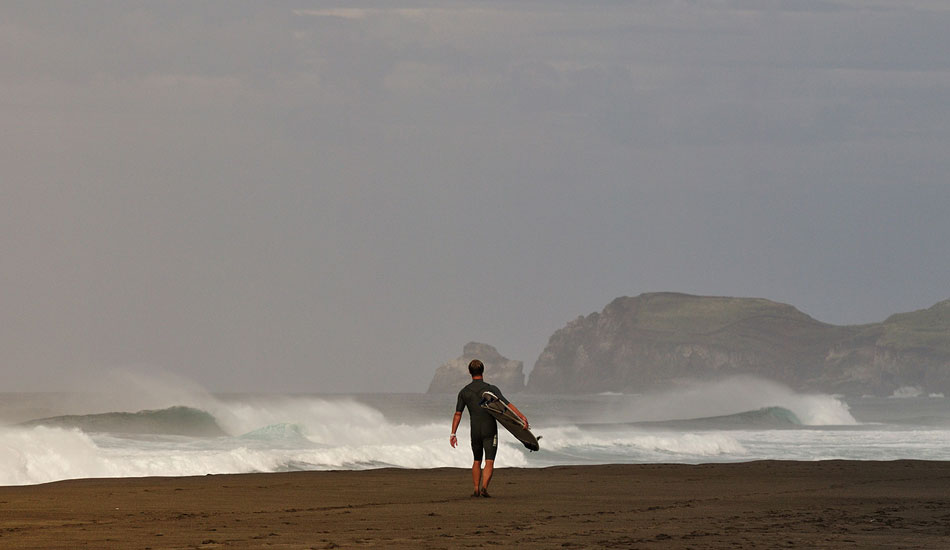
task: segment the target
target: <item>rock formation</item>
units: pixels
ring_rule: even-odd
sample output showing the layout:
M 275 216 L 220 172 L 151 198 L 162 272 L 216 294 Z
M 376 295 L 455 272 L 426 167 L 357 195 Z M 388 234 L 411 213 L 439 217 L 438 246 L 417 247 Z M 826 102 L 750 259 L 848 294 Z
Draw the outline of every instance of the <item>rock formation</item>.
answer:
M 799 390 L 886 395 L 903 386 L 919 387 L 928 392 L 950 392 L 950 300 L 939 303 L 930 309 L 892 316 L 882 323 L 856 326 L 837 326 L 819 322 L 791 306 L 762 299 L 693 296 L 673 293 L 659 293 L 614 299 L 602 312 L 578 318 L 552 336 L 531 373 L 528 389 L 536 392 L 559 393 L 568 391 L 591 393 L 610 391 L 638 392 L 673 385 L 684 380 L 718 379 L 732 375 L 756 375 L 779 381 Z
M 853 337 L 832 347 L 825 358 L 825 373 L 817 382 L 843 393 L 866 393 L 880 395 L 889 395 L 902 388 L 917 388 L 925 392 L 950 394 L 950 300 L 944 300 L 925 310 L 892 315 L 882 323 L 861 326 Z
M 471 360 L 478 359 L 485 364 L 485 372 L 484 376 L 486 381 L 497 386 L 506 394 L 521 391 L 525 388 L 525 380 L 522 361 L 509 360 L 498 353 L 494 347 L 486 344 L 471 342 L 464 346 L 462 355 L 458 358 L 447 362 L 438 368 L 429 386 L 428 393 L 456 393 L 466 384 L 472 380 L 468 370 L 468 365 Z

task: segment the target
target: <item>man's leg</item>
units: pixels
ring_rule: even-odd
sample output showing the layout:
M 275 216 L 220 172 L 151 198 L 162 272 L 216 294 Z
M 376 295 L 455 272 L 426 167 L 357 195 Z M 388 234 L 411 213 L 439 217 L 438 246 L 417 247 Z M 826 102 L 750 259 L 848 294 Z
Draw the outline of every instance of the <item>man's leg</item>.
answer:
M 481 478 L 481 486 L 480 490 L 481 496 L 486 497 L 490 496 L 487 491 L 490 482 L 492 477 L 494 460 L 496 455 L 497 447 L 497 432 L 489 438 L 485 440 L 485 466 Z
M 481 490 L 486 491 L 486 492 L 492 477 L 494 460 L 486 459 L 484 469 L 481 476 Z
M 476 460 L 473 464 L 472 471 L 472 475 L 474 487 L 474 494 L 479 494 L 479 489 L 481 477 L 481 460 Z

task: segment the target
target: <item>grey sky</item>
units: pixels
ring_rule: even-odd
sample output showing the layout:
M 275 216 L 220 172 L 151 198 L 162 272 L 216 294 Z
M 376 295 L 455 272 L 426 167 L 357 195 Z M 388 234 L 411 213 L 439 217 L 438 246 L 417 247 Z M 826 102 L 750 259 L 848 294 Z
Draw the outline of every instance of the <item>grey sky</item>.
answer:
M 869 323 L 950 297 L 950 4 L 940 0 L 634 2 L 7 2 L 0 4 L 0 372 L 5 391 L 67 388 L 115 369 L 179 373 L 212 390 L 335 391 L 422 391 L 440 362 L 458 356 L 468 340 L 489 342 L 530 369 L 552 333 L 576 316 L 599 310 L 614 297 L 664 290 L 716 295 L 758 296 L 788 302 L 826 323 Z

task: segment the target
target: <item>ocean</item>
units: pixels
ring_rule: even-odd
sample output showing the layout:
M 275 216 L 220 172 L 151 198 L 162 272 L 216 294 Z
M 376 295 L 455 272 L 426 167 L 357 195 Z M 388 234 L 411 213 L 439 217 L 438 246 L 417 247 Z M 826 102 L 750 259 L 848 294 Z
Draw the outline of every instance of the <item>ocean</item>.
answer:
M 460 448 L 451 449 L 448 440 L 456 395 L 402 394 L 291 394 L 210 394 L 194 387 L 148 391 L 118 387 L 104 392 L 46 393 L 0 393 L 0 485 L 36 484 L 72 478 L 205 475 L 210 474 L 338 469 L 471 467 L 466 415 L 459 430 Z M 497 468 L 616 463 L 683 463 L 736 462 L 769 459 L 812 461 L 830 459 L 877 460 L 913 459 L 950 461 L 950 399 L 907 387 L 888 397 L 848 397 L 799 393 L 767 380 L 735 378 L 715 383 L 696 383 L 658 394 L 539 395 L 517 394 L 507 395 L 529 418 L 534 433 L 541 436 L 541 451 L 532 453 L 501 429 Z

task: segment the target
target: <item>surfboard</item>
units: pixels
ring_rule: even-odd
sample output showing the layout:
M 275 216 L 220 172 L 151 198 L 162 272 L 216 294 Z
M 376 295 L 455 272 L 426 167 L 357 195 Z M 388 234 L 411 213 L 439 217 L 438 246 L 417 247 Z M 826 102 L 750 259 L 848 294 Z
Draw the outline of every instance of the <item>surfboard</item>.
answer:
M 539 438 L 534 436 L 531 431 L 524 428 L 521 418 L 515 413 L 493 393 L 489 391 L 484 391 L 479 405 L 489 413 L 530 451 L 538 451 L 540 447 L 538 440 Z

